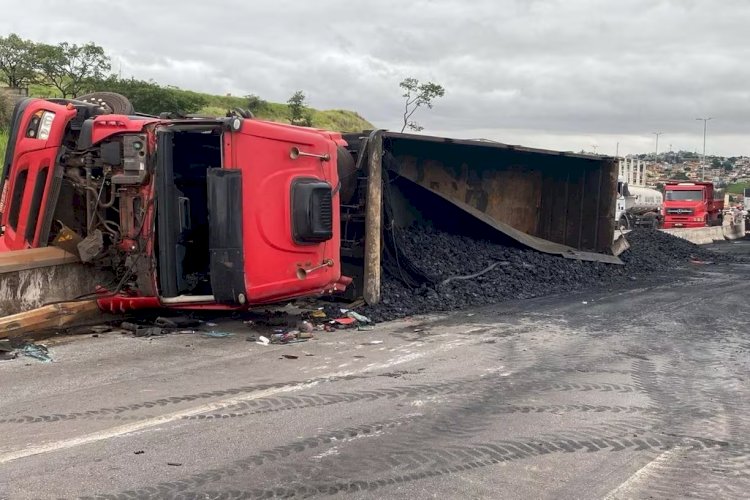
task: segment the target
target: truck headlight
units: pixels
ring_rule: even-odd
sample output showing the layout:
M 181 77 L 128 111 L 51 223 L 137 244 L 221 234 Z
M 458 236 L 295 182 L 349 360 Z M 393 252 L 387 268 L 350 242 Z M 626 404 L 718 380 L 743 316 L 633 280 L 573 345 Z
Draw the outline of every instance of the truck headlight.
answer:
M 55 113 L 47 111 L 44 111 L 41 118 L 37 135 L 37 139 L 44 140 L 48 139 L 50 134 L 52 125 L 55 117 Z

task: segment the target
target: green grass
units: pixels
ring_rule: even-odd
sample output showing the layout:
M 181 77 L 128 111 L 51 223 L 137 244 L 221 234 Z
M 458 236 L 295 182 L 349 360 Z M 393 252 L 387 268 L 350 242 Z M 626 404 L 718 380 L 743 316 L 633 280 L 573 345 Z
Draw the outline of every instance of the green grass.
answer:
M 740 182 L 731 184 L 726 187 L 726 192 L 733 194 L 743 194 L 745 189 L 750 187 L 750 182 Z
M 3 130 L 0 130 L 0 161 L 4 162 L 4 158 L 8 139 L 8 132 Z M 0 167 L 0 176 L 2 173 L 2 167 Z

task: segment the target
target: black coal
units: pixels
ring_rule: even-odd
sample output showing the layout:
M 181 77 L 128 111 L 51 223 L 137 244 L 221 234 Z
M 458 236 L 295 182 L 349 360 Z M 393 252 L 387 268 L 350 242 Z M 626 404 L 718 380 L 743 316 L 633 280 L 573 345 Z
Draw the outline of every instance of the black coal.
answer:
M 382 286 L 382 303 L 362 311 L 377 322 L 417 314 L 454 310 L 515 299 L 524 299 L 651 277 L 656 273 L 690 265 L 691 261 L 727 262 L 737 258 L 730 255 L 719 254 L 659 231 L 640 229 L 631 232 L 626 236 L 631 248 L 620 256 L 625 266 L 567 259 L 526 249 L 510 247 L 440 231 L 427 227 L 412 227 L 395 233 L 395 245 L 400 249 L 398 263 L 393 251 L 386 256 Z M 422 284 L 415 284 L 415 268 L 422 277 Z

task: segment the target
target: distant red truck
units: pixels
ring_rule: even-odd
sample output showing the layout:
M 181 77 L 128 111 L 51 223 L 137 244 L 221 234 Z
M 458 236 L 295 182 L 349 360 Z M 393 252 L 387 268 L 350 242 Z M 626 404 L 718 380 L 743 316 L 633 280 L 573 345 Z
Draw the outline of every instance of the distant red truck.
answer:
M 670 182 L 665 185 L 665 196 L 663 206 L 664 228 L 697 228 L 722 224 L 723 199 L 714 199 L 714 186 L 712 182 Z

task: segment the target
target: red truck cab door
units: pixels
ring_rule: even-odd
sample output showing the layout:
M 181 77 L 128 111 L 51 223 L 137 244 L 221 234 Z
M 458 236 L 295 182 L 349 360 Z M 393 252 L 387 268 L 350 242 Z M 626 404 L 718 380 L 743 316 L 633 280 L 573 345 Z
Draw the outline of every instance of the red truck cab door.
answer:
M 24 99 L 17 104 L 12 115 L 10 136 L 3 165 L 3 179 L 0 206 L 2 233 L 0 237 L 0 251 L 4 251 L 46 246 L 62 175 L 58 160 L 68 123 L 77 113 L 75 109 L 40 99 Z
M 241 220 L 234 218 L 231 223 L 241 227 L 241 241 L 229 241 L 228 246 L 242 244 L 245 298 L 249 304 L 269 302 L 341 289 L 339 201 L 337 163 L 337 144 L 331 133 L 255 120 L 245 120 L 234 124 L 224 140 L 224 169 L 238 173 L 233 180 L 225 174 L 228 195 L 225 200 L 240 199 L 239 206 L 225 208 L 225 212 L 241 212 Z M 212 248 L 212 274 L 216 279 L 223 275 L 226 286 L 229 271 L 220 272 L 221 255 L 228 258 L 227 249 Z M 215 295 L 219 284 L 212 283 Z

